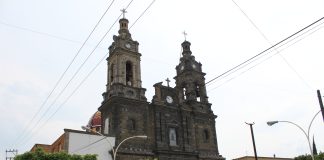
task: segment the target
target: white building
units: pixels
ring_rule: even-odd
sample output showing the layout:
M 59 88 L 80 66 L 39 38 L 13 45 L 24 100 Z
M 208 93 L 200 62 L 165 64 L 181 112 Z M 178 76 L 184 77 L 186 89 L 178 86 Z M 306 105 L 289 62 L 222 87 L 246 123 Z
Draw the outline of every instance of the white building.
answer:
M 31 151 L 35 151 L 36 148 L 43 148 L 45 152 L 53 153 L 56 152 L 65 151 L 70 154 L 77 154 L 81 155 L 90 154 L 96 154 L 98 160 L 112 160 L 112 148 L 115 143 L 115 138 L 113 137 L 107 137 L 99 135 L 89 132 L 77 130 L 68 129 L 64 129 L 64 133 L 52 144 L 51 145 L 41 144 L 35 144 L 31 150 Z

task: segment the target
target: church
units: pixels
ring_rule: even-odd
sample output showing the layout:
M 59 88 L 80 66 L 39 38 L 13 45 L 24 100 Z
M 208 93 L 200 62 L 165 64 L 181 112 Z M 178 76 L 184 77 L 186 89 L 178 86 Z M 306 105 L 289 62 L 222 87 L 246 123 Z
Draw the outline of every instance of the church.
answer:
M 117 35 L 113 36 L 113 41 L 109 48 L 109 56 L 107 59 L 107 78 L 106 91 L 102 94 L 103 100 L 98 110 L 90 120 L 88 126 L 91 129 L 86 132 L 65 129 L 66 135 L 62 135 L 54 144 L 53 149 L 58 151 L 63 150 L 74 153 L 69 148 L 67 143 L 72 143 L 72 134 L 82 134 L 95 135 L 89 132 L 98 132 L 102 135 L 108 137 L 114 137 L 113 144 L 115 149 L 124 139 L 135 136 L 142 135 L 147 136 L 147 139 L 136 138 L 126 141 L 119 147 L 116 159 L 123 160 L 155 159 L 162 160 L 225 160 L 220 154 L 218 148 L 215 121 L 217 117 L 211 109 L 211 103 L 209 103 L 205 83 L 205 74 L 202 70 L 202 64 L 196 61 L 190 49 L 191 43 L 185 40 L 182 44 L 182 56 L 176 68 L 176 74 L 174 78 L 176 83 L 175 87 L 169 87 L 169 81 L 165 87 L 161 82 L 154 84 L 155 94 L 149 103 L 145 95 L 146 88 L 142 88 L 141 69 L 141 53 L 139 53 L 139 43 L 133 39 L 128 29 L 129 22 L 125 17 L 119 20 L 120 27 Z
M 190 42 L 185 41 L 181 44 L 183 49 L 182 56 L 179 63 L 176 67 L 176 75 L 174 78 L 177 85 L 173 88 L 168 85 L 163 87 L 162 82 L 154 84 L 155 94 L 150 104 L 145 95 L 146 88 L 142 88 L 141 69 L 141 53 L 139 53 L 139 43 L 133 39 L 128 29 L 129 22 L 125 17 L 119 20 L 120 28 L 117 35 L 113 36 L 113 42 L 109 48 L 109 56 L 107 59 L 108 66 L 106 91 L 102 94 L 104 99 L 101 105 L 98 109 L 101 113 L 101 134 L 115 138 L 116 145 L 126 138 L 138 135 L 146 135 L 148 140 L 138 139 L 129 140 L 118 149 L 118 160 L 124 160 L 143 159 L 147 156 L 161 160 L 220 160 L 224 159 L 219 153 L 216 133 L 215 122 L 216 116 L 211 109 L 211 103 L 209 103 L 205 84 L 205 74 L 202 70 L 202 64 L 196 61 L 190 49 Z

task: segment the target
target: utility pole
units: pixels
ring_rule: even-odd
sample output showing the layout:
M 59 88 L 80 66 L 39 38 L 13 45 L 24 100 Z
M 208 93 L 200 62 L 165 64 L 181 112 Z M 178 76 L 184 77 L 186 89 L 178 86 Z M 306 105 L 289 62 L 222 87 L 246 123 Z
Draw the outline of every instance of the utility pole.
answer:
M 321 111 L 323 118 L 323 123 L 324 121 L 324 110 L 323 103 L 321 95 L 320 90 L 317 90 L 317 93 L 319 101 Z
M 246 124 L 250 126 L 251 133 L 253 145 L 254 150 L 255 160 L 258 160 L 256 148 L 254 136 L 253 129 L 253 125 L 256 123 L 252 122 L 254 123 L 249 123 L 245 122 Z
M 10 149 L 8 150 L 6 150 L 6 160 L 13 160 L 16 155 L 18 154 L 18 150 L 16 149 L 17 150 L 13 149 L 12 150 Z M 9 156 L 8 153 L 11 153 Z

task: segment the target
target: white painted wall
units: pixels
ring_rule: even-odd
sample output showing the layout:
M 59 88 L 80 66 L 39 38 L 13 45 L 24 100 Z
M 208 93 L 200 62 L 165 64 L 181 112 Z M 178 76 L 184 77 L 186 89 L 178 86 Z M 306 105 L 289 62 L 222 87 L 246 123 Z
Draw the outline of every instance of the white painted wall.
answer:
M 112 160 L 112 156 L 108 153 L 112 148 L 111 144 L 110 146 L 108 142 L 109 141 L 113 146 L 115 143 L 115 138 L 113 137 L 108 137 L 104 138 L 103 136 L 97 135 L 93 135 L 80 133 L 68 132 L 69 136 L 68 145 L 68 152 L 71 154 L 78 154 L 82 155 L 89 154 L 96 154 L 98 159 L 99 160 Z

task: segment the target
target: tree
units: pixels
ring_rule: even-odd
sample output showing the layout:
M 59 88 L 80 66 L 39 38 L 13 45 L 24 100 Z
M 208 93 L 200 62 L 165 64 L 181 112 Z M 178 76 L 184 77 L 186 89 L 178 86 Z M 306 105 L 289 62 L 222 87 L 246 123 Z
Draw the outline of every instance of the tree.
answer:
M 305 155 L 301 155 L 294 158 L 294 160 L 312 160 L 311 155 L 307 154 Z M 318 153 L 320 154 L 314 156 L 315 160 L 324 160 L 324 153 L 322 152 Z
M 65 152 L 49 153 L 45 153 L 42 148 L 37 148 L 35 152 L 27 152 L 23 154 L 19 155 L 18 155 L 13 159 L 16 160 L 97 160 L 97 156 L 88 154 L 83 156 L 81 155 L 74 155 L 76 154 L 71 155 Z

